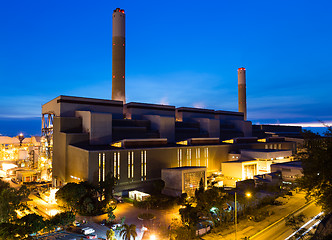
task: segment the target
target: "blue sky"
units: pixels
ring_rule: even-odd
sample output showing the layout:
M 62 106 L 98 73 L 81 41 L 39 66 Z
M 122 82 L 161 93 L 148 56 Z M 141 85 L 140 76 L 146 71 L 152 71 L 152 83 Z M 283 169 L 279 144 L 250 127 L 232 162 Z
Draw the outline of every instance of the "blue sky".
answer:
M 109 99 L 111 95 L 111 53 L 112 27 L 111 18 L 113 10 L 117 7 L 124 8 L 126 13 L 126 89 L 127 101 L 170 104 L 178 107 L 185 106 L 201 107 L 233 111 L 237 111 L 237 68 L 244 66 L 247 70 L 247 91 L 248 119 L 256 123 L 297 123 L 321 121 L 331 122 L 332 118 L 331 78 L 332 54 L 332 16 L 330 12 L 332 1 L 265 1 L 242 1 L 220 0 L 200 1 L 143 1 L 125 0 L 121 1 L 49 0 L 31 1 L 5 0 L 0 2 L 0 77 L 1 81 L 0 110 L 0 134 L 2 120 L 35 118 L 37 128 L 42 104 L 60 95 L 69 95 Z

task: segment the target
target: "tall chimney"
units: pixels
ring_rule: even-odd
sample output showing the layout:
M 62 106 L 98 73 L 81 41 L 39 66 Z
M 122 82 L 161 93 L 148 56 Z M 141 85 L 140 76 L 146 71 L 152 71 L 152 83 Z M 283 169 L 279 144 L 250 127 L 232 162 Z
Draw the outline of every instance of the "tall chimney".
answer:
M 112 48 L 112 100 L 117 100 L 125 102 L 125 18 L 124 9 L 116 8 L 113 13 L 113 25 Z
M 246 69 L 244 68 L 238 68 L 238 98 L 239 112 L 245 113 L 244 114 L 244 120 L 247 120 L 247 113 L 246 94 Z

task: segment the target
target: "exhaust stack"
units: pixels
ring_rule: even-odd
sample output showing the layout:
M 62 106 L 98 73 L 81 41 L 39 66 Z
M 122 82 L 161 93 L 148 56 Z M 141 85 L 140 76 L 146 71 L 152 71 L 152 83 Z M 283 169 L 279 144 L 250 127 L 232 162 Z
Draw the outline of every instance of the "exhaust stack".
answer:
M 246 94 L 246 69 L 244 68 L 238 68 L 238 98 L 239 112 L 245 113 L 244 114 L 244 120 L 247 120 L 247 113 Z
M 112 19 L 113 25 L 112 48 L 112 100 L 116 100 L 121 101 L 125 104 L 125 14 L 123 9 L 117 8 L 113 11 Z

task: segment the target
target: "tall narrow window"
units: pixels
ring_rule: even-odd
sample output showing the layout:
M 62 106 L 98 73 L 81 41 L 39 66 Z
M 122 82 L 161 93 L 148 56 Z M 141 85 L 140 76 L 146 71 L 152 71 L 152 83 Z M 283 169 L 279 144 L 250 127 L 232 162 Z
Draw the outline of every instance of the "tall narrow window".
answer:
M 208 167 L 209 159 L 209 155 L 208 148 L 204 148 L 204 153 L 205 161 L 206 165 L 205 163 L 207 169 Z
M 182 149 L 178 149 L 177 154 L 178 152 L 178 167 L 182 167 Z
M 98 158 L 98 182 L 101 182 L 101 153 L 99 153 Z
M 113 174 L 116 179 L 117 177 L 117 155 L 118 154 L 114 153 L 113 158 Z
M 118 177 L 116 178 L 120 179 L 120 152 L 118 152 L 117 155 L 117 175 Z
M 187 165 L 190 166 L 191 166 L 191 149 L 187 149 Z
M 146 180 L 146 151 L 144 150 L 145 151 L 141 151 L 141 181 Z
M 131 177 L 133 180 L 134 176 L 134 152 L 131 152 L 131 156 L 132 154 L 131 159 Z
M 106 157 L 104 152 L 103 155 L 103 161 L 102 172 L 102 176 L 104 182 L 105 180 L 105 167 Z
M 196 148 L 196 166 L 200 166 L 200 148 Z
M 146 151 L 144 151 L 144 180 L 146 180 L 147 172 L 147 160 Z
M 131 170 L 131 155 L 129 151 L 128 154 L 128 179 L 132 178 L 131 177 L 131 172 L 130 174 Z

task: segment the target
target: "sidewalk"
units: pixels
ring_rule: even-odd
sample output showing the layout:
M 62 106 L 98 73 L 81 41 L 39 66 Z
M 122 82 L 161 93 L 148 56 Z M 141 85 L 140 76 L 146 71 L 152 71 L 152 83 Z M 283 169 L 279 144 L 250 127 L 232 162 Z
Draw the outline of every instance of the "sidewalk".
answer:
M 252 236 L 257 233 L 269 226 L 271 224 L 286 216 L 295 210 L 306 204 L 305 195 L 303 192 L 298 193 L 293 195 L 294 196 L 287 197 L 287 203 L 283 205 L 279 206 L 267 206 L 261 209 L 264 210 L 269 210 L 275 213 L 261 222 L 257 222 L 245 220 L 241 220 L 238 224 L 237 238 L 240 239 L 245 237 Z M 217 233 L 211 233 L 202 237 L 202 239 L 209 240 L 223 239 L 228 240 L 233 240 L 235 237 L 235 227 L 236 226 L 232 225 L 225 229 L 221 232 Z

